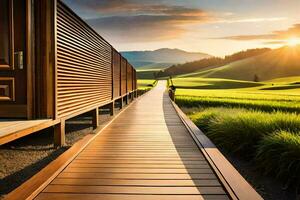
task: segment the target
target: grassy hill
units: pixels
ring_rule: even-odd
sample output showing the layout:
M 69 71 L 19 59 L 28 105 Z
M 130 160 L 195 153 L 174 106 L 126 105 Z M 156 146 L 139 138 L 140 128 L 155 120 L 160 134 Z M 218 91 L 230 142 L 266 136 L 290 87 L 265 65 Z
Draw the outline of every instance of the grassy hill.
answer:
M 212 69 L 201 71 L 200 72 L 188 75 L 186 76 L 195 76 L 213 78 L 221 78 L 241 80 L 250 81 L 264 81 L 277 78 L 293 76 L 300 76 L 300 46 L 296 47 L 284 47 L 270 51 L 254 57 L 249 58 L 234 62 L 224 66 Z
M 137 68 L 140 70 L 160 70 L 165 69 L 172 65 L 172 63 L 147 63 L 149 64 L 142 65 L 139 67 Z
M 122 55 L 126 58 L 127 58 L 130 63 L 132 63 L 135 68 L 138 69 L 142 68 L 143 69 L 154 69 L 152 68 L 158 69 L 158 68 L 162 69 L 170 66 L 174 64 L 183 63 L 201 59 L 212 57 L 209 55 L 204 53 L 196 52 L 187 52 L 179 49 L 175 49 L 163 48 L 158 50 L 150 51 L 129 51 L 121 52 Z
M 191 62 L 186 62 L 188 63 L 174 65 L 164 70 L 164 74 L 167 76 L 168 75 L 173 75 L 171 76 L 178 75 L 182 75 L 184 74 L 198 72 L 220 67 L 233 62 L 244 59 L 263 54 L 264 53 L 268 52 L 272 49 L 264 48 L 258 48 L 256 49 L 250 49 L 243 51 L 238 52 L 231 55 L 225 56 L 225 58 L 215 57 L 207 58 Z

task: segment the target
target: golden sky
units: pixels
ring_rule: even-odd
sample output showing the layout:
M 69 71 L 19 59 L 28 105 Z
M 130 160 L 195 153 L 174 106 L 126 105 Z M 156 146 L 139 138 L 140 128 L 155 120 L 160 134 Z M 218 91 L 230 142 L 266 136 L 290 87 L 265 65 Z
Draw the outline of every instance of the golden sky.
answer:
M 117 49 L 121 51 L 136 50 L 152 50 L 160 48 L 177 48 L 194 52 L 198 51 L 207 53 L 218 56 L 222 56 L 245 49 L 265 47 L 276 48 L 285 45 L 294 45 L 300 42 L 300 0 L 184 0 L 100 0 L 64 0 L 75 12 L 94 28 Z

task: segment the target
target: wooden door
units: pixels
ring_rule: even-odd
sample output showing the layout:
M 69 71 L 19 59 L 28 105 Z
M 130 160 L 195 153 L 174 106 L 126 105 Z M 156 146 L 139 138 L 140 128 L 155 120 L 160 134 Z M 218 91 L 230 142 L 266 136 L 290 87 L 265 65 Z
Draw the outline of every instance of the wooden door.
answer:
M 31 73 L 30 65 L 30 55 L 28 50 L 30 47 L 29 37 L 30 39 L 30 28 L 28 28 L 30 25 L 30 0 L 1 0 L 0 3 L 0 118 L 32 118 L 32 112 L 31 108 L 32 102 L 32 92 L 30 88 L 32 79 L 31 74 L 28 78 L 28 74 Z

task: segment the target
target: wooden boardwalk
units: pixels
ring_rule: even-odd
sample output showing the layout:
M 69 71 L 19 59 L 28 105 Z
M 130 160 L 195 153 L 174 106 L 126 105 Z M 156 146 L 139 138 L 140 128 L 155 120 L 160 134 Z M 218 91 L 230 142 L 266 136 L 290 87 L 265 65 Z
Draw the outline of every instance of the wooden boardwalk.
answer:
M 188 120 L 184 120 L 178 108 L 174 106 L 165 91 L 165 81 L 160 81 L 157 87 L 134 102 L 97 135 L 92 140 L 87 146 L 83 146 L 80 151 L 74 159 L 70 155 L 68 150 L 62 157 L 52 163 L 35 176 L 9 195 L 7 199 L 23 199 L 51 200 L 55 199 L 70 200 L 157 200 L 200 200 L 249 199 L 253 200 L 261 198 L 253 189 L 237 172 L 204 135 L 194 136 L 191 131 L 193 127 L 187 126 Z M 204 141 L 203 144 L 199 144 L 198 138 Z M 68 160 L 69 164 L 62 164 Z M 57 170 L 60 165 L 61 170 Z
M 164 92 L 165 88 L 165 82 L 160 82 L 157 87 L 135 103 L 125 111 L 93 141 L 40 193 L 36 199 L 42 200 L 47 199 L 139 199 L 143 200 L 154 199 L 228 199 L 227 195 L 213 171 L 207 162 L 178 116 L 168 97 Z

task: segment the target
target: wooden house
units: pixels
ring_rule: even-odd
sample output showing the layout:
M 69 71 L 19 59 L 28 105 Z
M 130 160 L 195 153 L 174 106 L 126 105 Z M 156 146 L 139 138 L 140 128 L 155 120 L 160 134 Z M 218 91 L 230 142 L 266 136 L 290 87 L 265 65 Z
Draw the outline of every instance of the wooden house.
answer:
M 56 144 L 64 144 L 64 121 L 86 112 L 97 112 L 99 107 L 109 105 L 113 107 L 115 101 L 120 101 L 123 106 L 123 100 L 136 96 L 136 72 L 132 65 L 104 39 L 60 0 L 0 0 L 0 7 L 0 111 L 0 145 L 39 129 L 34 129 L 23 134 L 16 135 L 15 130 L 5 133 L 3 127 L 6 128 L 3 121 L 10 118 L 9 122 L 18 120 L 24 123 L 42 120 L 48 122 L 41 127 L 55 126 Z M 9 139 L 5 139 L 5 135 L 10 135 Z

